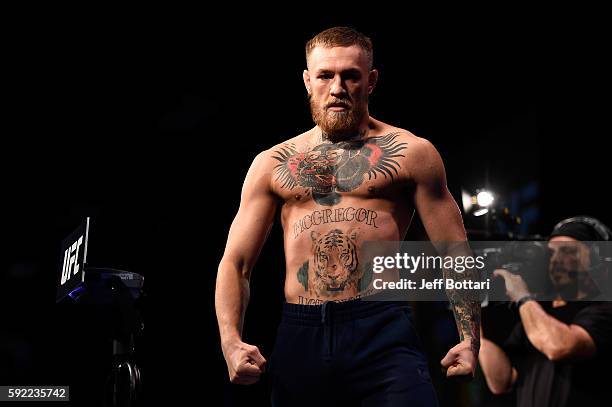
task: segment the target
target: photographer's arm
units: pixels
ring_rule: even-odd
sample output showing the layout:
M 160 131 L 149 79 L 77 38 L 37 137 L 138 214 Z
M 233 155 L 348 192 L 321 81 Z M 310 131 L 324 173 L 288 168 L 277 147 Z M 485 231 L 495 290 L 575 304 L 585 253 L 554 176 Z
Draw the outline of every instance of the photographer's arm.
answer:
M 243 187 L 239 210 L 230 228 L 228 239 L 223 257 L 219 265 L 215 294 L 215 304 L 223 353 L 227 363 L 230 380 L 235 383 L 244 384 L 251 384 L 257 381 L 266 363 L 258 348 L 242 341 L 242 331 L 244 315 L 249 299 L 249 282 L 251 270 L 271 228 L 276 207 L 276 201 L 270 187 L 270 174 L 265 163 L 266 159 L 263 153 L 256 157 L 246 177 Z
M 530 342 L 551 361 L 555 361 L 567 359 L 576 359 L 592 357 L 595 353 L 595 344 L 592 338 L 584 328 L 578 325 L 572 324 L 566 324 L 558 320 L 547 313 L 537 301 L 528 301 L 520 307 L 519 312 L 526 334 Z
M 593 356 L 596 350 L 594 341 L 585 329 L 578 325 L 561 322 L 546 312 L 538 302 L 532 300 L 524 302 L 518 309 L 525 332 L 532 345 L 546 356 L 549 360 L 554 361 L 572 358 L 587 358 Z M 494 270 L 494 276 L 504 277 L 507 295 L 515 302 L 529 294 L 528 288 L 521 276 L 513 274 L 503 269 Z
M 511 391 L 517 379 L 518 375 L 517 371 L 511 364 L 510 360 L 504 351 L 498 345 L 484 337 L 481 332 L 481 345 L 479 355 L 479 362 L 486 381 L 487 385 L 492 393 L 498 395 Z

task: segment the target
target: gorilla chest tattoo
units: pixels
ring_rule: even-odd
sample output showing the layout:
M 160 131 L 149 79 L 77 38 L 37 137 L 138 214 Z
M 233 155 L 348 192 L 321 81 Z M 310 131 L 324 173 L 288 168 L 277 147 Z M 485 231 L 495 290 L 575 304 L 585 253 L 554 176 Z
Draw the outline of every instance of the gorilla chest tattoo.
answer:
M 402 152 L 408 144 L 396 141 L 399 133 L 391 133 L 384 136 L 372 137 L 365 140 L 340 142 L 331 144 L 321 144 L 306 152 L 299 152 L 294 144 L 285 145 L 275 152 L 274 158 L 280 162 L 273 168 L 277 180 L 283 189 L 305 188 L 307 192 L 311 194 L 316 203 L 326 206 L 332 206 L 341 202 L 341 193 L 353 191 L 363 184 L 364 180 L 376 179 L 378 175 L 393 180 L 398 174 L 399 164 L 397 159 L 404 156 Z

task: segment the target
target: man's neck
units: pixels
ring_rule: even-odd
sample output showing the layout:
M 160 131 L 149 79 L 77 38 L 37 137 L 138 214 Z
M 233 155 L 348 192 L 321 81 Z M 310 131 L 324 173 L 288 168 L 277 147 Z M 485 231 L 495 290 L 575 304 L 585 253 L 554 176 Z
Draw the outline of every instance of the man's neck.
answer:
M 351 141 L 360 140 L 365 138 L 368 132 L 367 127 L 366 129 L 360 130 L 354 132 L 340 133 L 326 133 L 319 129 L 319 141 L 322 143 L 335 143 L 345 141 Z
M 318 125 L 316 128 L 316 134 L 320 143 L 336 143 L 345 141 L 349 141 L 362 140 L 368 137 L 370 130 L 374 127 L 368 115 L 363 121 L 357 130 L 349 132 L 337 133 L 327 133 L 322 130 Z
M 579 290 L 575 296 L 576 297 L 570 298 L 564 298 L 561 294 L 557 294 L 555 298 L 552 303 L 552 308 L 556 308 L 567 305 L 568 300 L 569 301 L 578 301 L 583 300 L 589 297 L 589 293 L 585 292 L 586 291 Z

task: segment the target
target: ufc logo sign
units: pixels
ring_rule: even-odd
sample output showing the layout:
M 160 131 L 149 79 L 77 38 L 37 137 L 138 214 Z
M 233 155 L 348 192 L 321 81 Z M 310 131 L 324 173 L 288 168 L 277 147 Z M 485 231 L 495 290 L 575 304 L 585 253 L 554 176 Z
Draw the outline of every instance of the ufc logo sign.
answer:
M 65 250 L 60 285 L 64 285 L 71 277 L 77 274 L 80 270 L 80 266 L 78 262 L 79 254 L 80 249 L 83 241 L 83 234 L 70 247 Z

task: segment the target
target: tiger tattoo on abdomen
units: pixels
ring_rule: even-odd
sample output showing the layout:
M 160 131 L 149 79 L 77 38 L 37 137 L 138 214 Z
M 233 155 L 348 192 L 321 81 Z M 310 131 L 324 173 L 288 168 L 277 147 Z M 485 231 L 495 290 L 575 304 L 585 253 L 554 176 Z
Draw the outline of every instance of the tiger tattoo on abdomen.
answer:
M 324 235 L 313 231 L 311 235 L 313 245 L 312 272 L 308 273 L 308 281 L 305 285 L 309 292 L 318 296 L 332 296 L 340 294 L 348 289 L 356 288 L 363 273 L 359 265 L 356 242 L 356 233 L 344 234 L 340 229 L 335 229 Z

